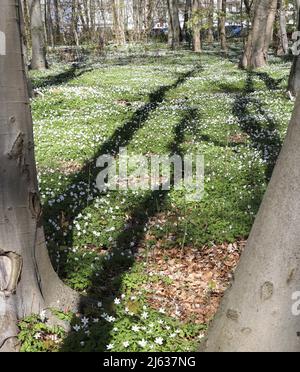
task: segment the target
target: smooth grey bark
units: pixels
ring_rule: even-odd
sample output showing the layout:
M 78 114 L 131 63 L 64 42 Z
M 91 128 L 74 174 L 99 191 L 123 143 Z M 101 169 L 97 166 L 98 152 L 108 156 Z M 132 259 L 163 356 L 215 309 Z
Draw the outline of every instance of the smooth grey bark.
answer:
M 115 39 L 118 45 L 122 45 L 126 43 L 125 31 L 124 18 L 124 0 L 113 0 L 112 4 L 113 16 L 113 23 Z
M 174 49 L 178 48 L 180 46 L 181 38 L 181 30 L 179 16 L 179 7 L 178 0 L 168 0 L 169 23 L 169 45 Z
M 44 32 L 44 28 L 42 16 L 40 0 L 30 0 L 28 1 L 31 26 L 32 50 L 32 54 L 31 67 L 34 70 L 41 70 L 47 68 L 46 53 L 45 37 Z
M 74 41 L 74 42 L 78 48 L 80 44 L 78 33 L 78 16 L 77 5 L 77 0 L 72 0 L 72 10 L 71 21 L 71 25 Z
M 252 28 L 250 32 L 244 52 L 240 63 L 240 67 L 247 69 L 253 69 L 265 66 L 267 63 L 269 46 L 271 41 L 273 25 L 274 23 L 277 6 L 277 0 L 256 0 L 254 6 L 254 14 L 252 24 Z
M 46 5 L 45 10 L 46 14 L 45 18 L 46 22 L 46 28 L 47 42 L 48 46 L 50 46 L 54 47 L 54 27 L 51 12 L 51 0 L 46 0 Z
M 289 45 L 287 31 L 287 24 L 286 5 L 286 1 L 284 0 L 278 0 L 279 10 L 279 27 L 280 43 L 279 47 L 277 51 L 277 55 L 281 56 L 283 55 L 287 55 L 288 53 Z
M 143 19 L 143 14 L 142 5 L 143 5 L 141 0 L 133 0 L 133 12 L 134 32 L 134 37 L 136 41 L 139 41 L 141 38 L 143 31 L 143 25 L 142 27 Z
M 228 50 L 227 48 L 226 29 L 226 23 L 227 5 L 227 1 L 225 0 L 218 0 L 219 16 L 218 23 L 219 27 L 219 31 L 221 47 L 221 51 L 225 53 L 226 54 Z
M 209 9 L 208 16 L 208 25 L 207 36 L 207 40 L 209 43 L 213 43 L 214 41 L 214 34 L 213 30 L 214 26 L 214 4 L 215 6 L 214 0 L 210 0 L 210 2 L 208 5 Z
M 192 0 L 192 17 L 194 18 L 193 23 L 193 48 L 194 52 L 200 53 L 202 52 L 201 33 L 201 21 L 198 14 L 201 9 L 201 0 Z
M 42 224 L 42 213 L 37 181 L 34 153 L 33 130 L 22 51 L 21 33 L 20 29 L 21 19 L 21 8 L 19 0 L 2 0 L 0 16 L 0 30 L 6 34 L 6 55 L 0 55 L 0 351 L 15 351 L 17 347 L 16 336 L 18 332 L 16 322 L 20 319 L 33 313 L 39 313 L 43 308 L 56 307 L 66 310 L 76 308 L 78 297 L 61 283 L 51 265 L 45 242 Z
M 52 0 L 54 1 L 55 19 L 55 28 L 54 26 L 55 32 L 55 45 L 60 44 L 63 42 L 65 45 L 66 41 L 65 36 L 62 25 L 62 15 L 61 2 L 58 0 Z
M 300 89 L 300 57 L 299 55 L 295 55 L 294 57 L 292 66 L 289 78 L 288 86 L 288 90 L 293 97 L 296 97 Z M 297 28 L 299 32 L 300 30 L 300 0 L 296 0 L 297 11 L 298 17 L 298 26 Z
M 186 0 L 185 7 L 184 19 L 183 36 L 183 40 L 186 42 L 190 42 L 190 38 L 189 23 L 191 17 L 192 9 L 192 0 Z
M 300 317 L 296 316 L 300 309 L 299 301 L 300 265 L 300 171 L 299 165 L 300 159 L 300 96 L 297 100 L 295 109 L 281 153 L 249 238 L 247 246 L 241 258 L 232 286 L 226 293 L 220 308 L 209 331 L 208 338 L 202 345 L 202 350 L 210 352 L 300 352 L 300 345 L 298 333 L 300 328 Z

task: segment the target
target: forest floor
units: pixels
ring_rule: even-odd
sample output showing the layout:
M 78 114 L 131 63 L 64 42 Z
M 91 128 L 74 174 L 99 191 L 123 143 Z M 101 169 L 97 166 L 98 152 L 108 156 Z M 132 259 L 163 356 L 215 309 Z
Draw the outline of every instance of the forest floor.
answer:
M 268 68 L 254 72 L 247 72 L 237 69 L 238 53 L 233 47 L 228 58 L 220 57 L 216 46 L 200 56 L 186 50 L 172 52 L 164 48 L 132 48 L 112 53 L 105 58 L 90 58 L 86 64 L 78 65 L 55 62 L 48 71 L 32 74 L 36 95 L 32 102 L 39 179 L 44 208 L 46 236 L 54 268 L 65 282 L 74 289 L 97 300 L 97 305 L 86 308 L 80 314 L 56 313 L 61 319 L 71 324 L 68 335 L 61 328 L 52 328 L 39 317 L 33 316 L 20 322 L 22 349 L 28 351 L 194 351 L 199 344 L 230 280 L 244 246 L 282 144 L 294 105 L 284 94 L 291 63 L 272 57 Z M 109 191 L 101 194 L 94 183 L 99 170 L 94 165 L 100 154 L 117 154 L 120 147 L 126 147 L 129 154 L 203 154 L 205 159 L 205 192 L 202 201 L 188 203 L 184 191 Z

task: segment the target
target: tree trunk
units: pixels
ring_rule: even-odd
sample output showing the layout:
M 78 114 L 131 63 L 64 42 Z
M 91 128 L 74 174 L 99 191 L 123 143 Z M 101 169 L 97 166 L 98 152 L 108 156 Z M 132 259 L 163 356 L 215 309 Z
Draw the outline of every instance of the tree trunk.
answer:
M 16 323 L 18 319 L 33 313 L 38 313 L 43 309 L 50 307 L 57 307 L 59 299 L 61 309 L 70 304 L 75 305 L 76 296 L 60 282 L 52 268 L 46 248 L 41 219 L 41 207 L 37 183 L 37 177 L 34 158 L 33 131 L 22 52 L 20 25 L 22 17 L 20 4 L 20 0 L 1 0 L 0 29 L 6 34 L 6 54 L 0 57 L 0 162 L 0 306 L 0 351 L 14 351 L 17 347 L 16 336 L 18 331 Z
M 208 30 L 207 39 L 208 43 L 213 43 L 214 41 L 214 34 L 213 30 L 214 24 L 214 0 L 210 0 L 209 8 L 208 21 Z
M 147 40 L 149 41 L 149 36 L 153 27 L 153 23 L 155 6 L 155 1 L 153 0 L 149 0 L 147 1 L 146 14 L 145 31 Z
M 77 0 L 72 0 L 72 11 L 71 22 L 72 32 L 74 40 L 74 43 L 78 46 L 80 45 L 78 33 L 78 17 L 77 4 Z
M 253 20 L 252 24 L 252 28 L 250 32 L 245 50 L 240 63 L 240 67 L 250 69 L 262 67 L 267 64 L 268 55 L 268 51 L 271 40 L 272 34 L 272 28 L 274 23 L 277 6 L 277 0 L 256 0 Z
M 45 39 L 43 22 L 42 17 L 40 0 L 29 0 L 29 9 L 31 24 L 32 49 L 32 53 L 31 68 L 34 70 L 41 70 L 47 68 Z
M 54 4 L 54 8 L 55 22 L 55 28 L 54 26 L 55 32 L 55 45 L 56 45 L 60 44 L 61 40 L 60 25 L 60 17 L 59 13 L 58 0 L 53 0 Z
M 288 86 L 288 90 L 292 96 L 296 97 L 296 96 L 300 89 L 300 57 L 299 55 L 295 55 L 293 60 L 293 64 L 291 70 L 289 78 Z M 298 31 L 300 31 L 300 0 L 296 0 L 298 19 Z
M 202 52 L 201 33 L 201 22 L 198 14 L 201 9 L 201 0 L 192 0 L 192 8 L 193 28 L 193 48 L 194 52 L 200 53 Z
M 142 7 L 143 9 L 143 4 L 141 0 L 133 0 L 133 13 L 134 31 L 135 35 L 134 37 L 136 41 L 140 41 L 143 31 L 143 26 L 142 28 L 143 20 L 143 14 Z
M 183 36 L 183 40 L 190 43 L 191 42 L 190 38 L 189 23 L 191 17 L 192 9 L 192 0 L 186 0 L 185 9 L 184 19 Z
M 48 47 L 50 44 L 53 48 L 54 44 L 54 30 L 52 17 L 51 12 L 51 0 L 47 0 L 46 5 L 46 18 L 45 16 L 46 22 L 46 29 L 47 41 Z
M 226 23 L 227 5 L 226 0 L 219 0 L 219 7 L 220 11 L 219 20 L 219 30 L 221 46 L 221 51 L 226 54 L 227 54 L 227 48 L 226 29 Z
M 112 9 L 113 7 L 113 19 L 114 29 L 115 39 L 118 45 L 124 45 L 126 42 L 125 32 L 124 23 L 124 0 L 113 0 Z
M 278 47 L 276 52 L 278 56 L 282 56 L 287 55 L 289 51 L 289 47 L 287 31 L 287 21 L 285 0 L 278 0 L 278 22 L 279 28 L 278 26 L 279 42 Z
M 169 21 L 169 45 L 174 49 L 178 48 L 180 46 L 181 38 L 181 30 L 179 16 L 179 7 L 178 0 L 168 0 Z
M 299 301 L 300 263 L 300 252 L 299 248 L 300 234 L 300 171 L 299 167 L 300 157 L 300 98 L 299 96 L 284 145 L 262 204 L 254 225 L 246 248 L 236 272 L 233 285 L 226 293 L 221 306 L 210 329 L 207 341 L 203 343 L 202 349 L 209 352 L 296 352 L 300 352 L 299 331 Z

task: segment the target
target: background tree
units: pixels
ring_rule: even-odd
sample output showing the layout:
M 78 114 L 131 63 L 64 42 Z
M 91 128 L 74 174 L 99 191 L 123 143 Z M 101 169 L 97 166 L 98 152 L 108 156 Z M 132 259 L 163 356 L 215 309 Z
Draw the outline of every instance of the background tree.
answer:
M 181 30 L 179 16 L 179 5 L 178 0 L 166 0 L 168 1 L 169 21 L 169 45 L 174 49 L 179 47 L 181 40 Z
M 213 32 L 214 26 L 214 0 L 210 0 L 209 4 L 208 5 L 208 24 L 207 35 L 207 39 L 208 43 L 212 43 L 214 40 L 214 30 Z
M 276 54 L 279 56 L 283 56 L 288 54 L 289 50 L 289 44 L 287 32 L 287 27 L 286 6 L 286 0 L 278 0 L 278 6 L 276 14 L 276 20 L 274 30 L 275 28 L 274 37 L 275 46 Z
M 45 39 L 44 30 L 43 18 L 42 16 L 40 0 L 28 0 L 30 18 L 31 28 L 32 52 L 31 68 L 35 70 L 41 70 L 47 68 Z
M 122 45 L 126 43 L 125 31 L 124 24 L 124 0 L 113 0 L 112 4 L 113 18 L 113 24 L 115 39 L 118 45 Z
M 219 13 L 218 22 L 220 39 L 221 47 L 221 51 L 225 53 L 226 55 L 227 51 L 227 47 L 226 30 L 226 18 L 227 8 L 227 4 L 226 0 L 218 0 L 218 5 Z
M 198 52 L 198 53 L 202 52 L 201 32 L 202 8 L 201 0 L 192 0 L 192 16 L 190 22 L 190 26 L 192 30 L 193 36 L 193 48 L 194 52 Z
M 38 313 L 48 307 L 56 307 L 59 299 L 61 307 L 66 310 L 66 306 L 76 305 L 77 296 L 62 284 L 53 270 L 47 253 L 42 224 L 42 216 L 34 155 L 33 136 L 33 131 L 22 51 L 22 46 L 20 26 L 22 22 L 20 0 L 2 0 L 0 16 L 0 30 L 6 34 L 6 54 L 0 57 L 0 120 L 0 188 L 1 192 L 0 205 L 0 351 L 11 351 L 16 349 L 17 320 L 33 313 Z
M 288 86 L 288 90 L 292 96 L 296 96 L 300 88 L 300 58 L 298 53 L 296 52 L 294 56 L 293 62 L 289 78 Z M 300 31 L 300 0 L 296 0 L 297 16 L 298 21 L 297 26 L 298 31 Z
M 191 18 L 192 8 L 192 0 L 186 0 L 185 4 L 184 17 L 183 37 L 183 40 L 186 42 L 190 42 L 190 32 L 189 23 Z
M 241 61 L 240 66 L 243 68 L 249 68 L 247 69 L 262 67 L 266 65 L 268 57 L 268 51 L 270 44 L 272 36 L 272 32 L 277 6 L 277 0 L 256 0 L 254 4 L 254 13 L 252 21 L 252 27 L 250 31 L 246 46 Z

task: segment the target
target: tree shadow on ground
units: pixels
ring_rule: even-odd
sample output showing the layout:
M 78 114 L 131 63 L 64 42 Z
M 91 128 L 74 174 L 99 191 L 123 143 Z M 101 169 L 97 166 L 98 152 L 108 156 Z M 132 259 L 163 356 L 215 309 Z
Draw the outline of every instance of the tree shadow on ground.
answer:
M 134 256 L 145 237 L 145 228 L 150 219 L 162 212 L 167 208 L 167 198 L 170 191 L 173 187 L 174 176 L 171 176 L 171 186 L 170 190 L 164 190 L 150 191 L 140 198 L 131 213 L 130 217 L 131 225 L 129 230 L 125 229 L 119 233 L 116 242 L 116 247 L 113 251 L 113 257 L 108 263 L 104 264 L 104 269 L 100 276 L 95 272 L 92 276 L 91 280 L 92 284 L 88 291 L 87 296 L 103 303 L 103 309 L 100 311 L 94 303 L 87 306 L 85 300 L 83 299 L 81 310 L 89 319 L 95 319 L 98 321 L 91 324 L 88 329 L 88 336 L 83 332 L 79 334 L 72 330 L 64 341 L 61 351 L 67 351 L 102 352 L 107 350 L 106 347 L 111 342 L 112 332 L 114 327 L 113 323 L 102 318 L 103 311 L 107 314 L 114 316 L 114 299 L 121 296 L 122 282 L 122 276 L 129 271 L 134 262 Z M 184 140 L 185 129 L 194 115 L 194 109 L 188 108 L 180 121 L 174 128 L 174 137 L 173 142 L 169 145 L 170 156 L 177 155 L 182 155 L 180 147 Z M 132 255 L 130 259 L 125 259 L 122 253 L 127 251 L 134 239 L 136 248 L 132 248 Z M 78 319 L 76 317 L 72 320 L 75 324 Z M 79 343 L 84 341 L 84 347 Z
M 271 77 L 268 73 L 252 71 L 247 73 L 250 74 L 250 75 L 259 77 L 265 84 L 266 88 L 271 91 L 280 89 L 280 85 L 283 81 L 284 80 L 283 78 L 279 79 L 275 79 Z
M 164 208 L 168 191 L 153 191 L 138 200 L 131 213 L 131 230 L 125 229 L 120 232 L 116 240 L 116 253 L 108 263 L 104 262 L 103 271 L 100 277 L 96 273 L 92 274 L 90 287 L 86 295 L 82 297 L 82 301 L 80 305 L 81 310 L 91 318 L 100 319 L 99 323 L 95 323 L 90 331 L 89 341 L 83 349 L 79 342 L 74 331 L 68 336 L 61 350 L 99 351 L 104 350 L 109 340 L 112 329 L 112 324 L 102 319 L 99 313 L 99 309 L 96 305 L 98 301 L 106 302 L 105 307 L 108 311 L 113 308 L 112 298 L 118 294 L 122 281 L 122 275 L 127 272 L 134 262 L 134 258 L 126 258 L 120 254 L 125 249 L 129 248 L 134 235 L 135 247 L 144 239 L 144 227 L 148 220 Z M 135 133 L 145 125 L 151 113 L 156 110 L 164 100 L 168 92 L 178 87 L 195 74 L 201 70 L 199 65 L 192 70 L 179 75 L 175 82 L 169 85 L 161 87 L 149 95 L 149 102 L 137 110 L 125 124 L 117 129 L 114 133 L 98 150 L 93 158 L 76 174 L 71 176 L 65 189 L 52 199 L 56 200 L 62 194 L 69 195 L 73 192 L 72 186 L 83 180 L 91 190 L 94 186 L 96 178 L 101 169 L 97 169 L 95 164 L 99 156 L 107 154 L 116 155 L 121 147 L 125 147 L 129 144 Z M 179 153 L 179 147 L 184 135 L 184 127 L 193 114 L 189 110 L 174 130 L 174 142 L 170 148 L 170 154 Z M 61 211 L 62 205 L 50 206 L 46 201 L 44 209 L 45 220 L 56 220 Z M 61 246 L 73 247 L 73 231 L 69 233 L 66 237 L 62 230 L 56 238 Z M 68 226 L 72 225 L 74 218 L 87 207 L 87 199 L 83 197 L 76 209 L 68 217 Z M 63 263 L 68 259 L 68 252 L 61 259 Z M 72 200 L 67 197 L 65 201 L 65 207 Z M 75 316 L 72 322 L 76 322 L 77 318 Z M 89 297 L 92 301 L 86 301 Z
M 276 122 L 268 110 L 264 108 L 263 102 L 250 94 L 255 92 L 253 77 L 258 73 L 247 72 L 246 84 L 242 92 L 236 95 L 232 110 L 234 116 L 238 119 L 239 125 L 243 132 L 248 135 L 252 143 L 254 149 L 258 150 L 262 159 L 266 164 L 266 173 L 265 171 L 266 180 L 269 181 L 271 177 L 275 165 L 282 146 L 282 141 L 278 131 Z M 270 86 L 275 90 L 278 84 L 271 81 L 263 74 L 264 81 Z
M 87 72 L 92 71 L 92 67 L 88 66 L 90 65 L 85 65 L 80 67 L 76 64 L 72 64 L 67 70 L 60 73 L 56 75 L 51 75 L 41 79 L 35 80 L 34 78 L 33 83 L 33 89 L 48 88 L 64 84 L 74 79 L 79 77 Z

